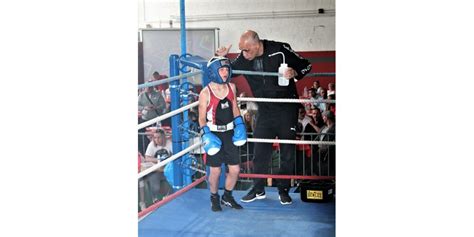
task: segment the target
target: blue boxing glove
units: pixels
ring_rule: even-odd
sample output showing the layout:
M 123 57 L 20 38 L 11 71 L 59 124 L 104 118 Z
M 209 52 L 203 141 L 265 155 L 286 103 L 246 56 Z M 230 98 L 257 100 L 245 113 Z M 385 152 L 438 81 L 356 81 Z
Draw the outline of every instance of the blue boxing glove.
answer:
M 244 123 L 243 120 L 242 116 L 237 116 L 239 117 L 234 118 L 234 134 L 232 138 L 234 145 L 239 146 L 241 146 L 245 144 L 247 140 L 246 128 Z
M 205 152 L 209 155 L 214 155 L 219 152 L 222 144 L 221 140 L 214 134 L 210 131 L 209 127 L 207 125 L 203 127 L 202 128 L 203 131 L 202 140 L 204 144 L 204 148 Z

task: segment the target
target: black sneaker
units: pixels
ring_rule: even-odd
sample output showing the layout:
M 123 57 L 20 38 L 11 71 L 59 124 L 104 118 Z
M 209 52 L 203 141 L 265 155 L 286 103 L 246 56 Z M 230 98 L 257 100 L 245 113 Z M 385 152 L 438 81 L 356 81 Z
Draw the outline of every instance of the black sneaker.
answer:
M 223 195 L 221 200 L 221 204 L 228 206 L 232 208 L 238 209 L 242 209 L 243 207 L 237 203 L 236 202 L 233 197 L 234 196 L 231 196 Z
M 218 211 L 222 211 L 221 205 L 220 204 L 219 195 L 214 195 L 216 196 L 211 195 L 211 210 L 215 212 Z
M 282 193 L 280 190 L 279 195 L 279 199 L 281 204 L 283 205 L 287 205 L 292 204 L 292 200 L 288 193 L 288 192 L 283 191 Z
M 265 191 L 258 192 L 253 188 L 252 188 L 247 195 L 241 198 L 241 201 L 244 202 L 251 202 L 257 199 L 264 199 L 266 198 Z

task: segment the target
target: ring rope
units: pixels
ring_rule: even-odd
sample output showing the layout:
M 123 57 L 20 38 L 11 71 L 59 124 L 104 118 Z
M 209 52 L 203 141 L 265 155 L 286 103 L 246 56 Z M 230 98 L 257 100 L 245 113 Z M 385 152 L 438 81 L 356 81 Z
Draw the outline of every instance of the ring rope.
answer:
M 297 140 L 277 139 L 272 139 L 252 138 L 247 138 L 248 143 L 249 142 L 264 143 L 273 143 L 292 144 L 299 144 L 318 145 L 336 145 L 336 142 L 334 141 L 315 141 Z
M 277 139 L 273 139 L 253 138 L 247 138 L 248 143 L 249 142 L 262 143 L 274 143 L 289 144 L 293 144 L 314 145 L 336 145 L 336 141 L 317 141 L 299 140 L 295 140 Z M 191 130 L 188 130 L 188 132 L 194 135 L 196 136 L 194 137 L 201 136 L 201 134 Z M 301 133 L 300 135 L 308 134 L 313 135 L 315 135 L 316 134 L 307 133 Z M 327 133 L 316 133 L 317 134 L 316 135 L 325 134 L 329 134 Z
M 277 72 L 262 72 L 254 71 L 236 70 L 232 70 L 232 73 L 237 74 L 248 75 L 252 75 L 271 76 L 279 76 L 279 73 Z M 311 77 L 326 76 L 335 76 L 335 73 L 329 72 L 331 73 L 326 73 L 322 72 L 324 73 L 310 73 L 305 76 L 307 76 Z
M 138 85 L 138 89 L 141 89 L 154 86 L 159 85 L 177 80 L 192 76 L 202 73 L 202 71 L 200 70 L 194 72 L 182 74 L 177 76 L 170 77 L 165 79 L 162 79 L 157 81 L 149 82 L 142 84 Z
M 331 180 L 335 179 L 335 176 L 318 176 L 298 175 L 285 175 L 265 174 L 257 174 L 239 173 L 239 177 L 242 178 L 264 178 L 285 179 L 294 179 L 315 180 Z M 196 171 L 202 174 L 206 175 L 206 171 L 193 166 L 190 166 L 186 168 L 188 168 Z
M 296 179 L 315 180 L 331 180 L 335 179 L 335 176 L 314 176 L 294 175 L 284 175 L 264 174 L 247 174 L 241 173 L 240 172 L 239 177 L 246 178 L 265 178 L 284 179 Z
M 199 142 L 171 156 L 165 160 L 154 165 L 147 169 L 143 171 L 138 174 L 138 179 L 139 179 L 156 170 L 175 160 L 180 157 L 186 153 L 199 147 L 200 145 L 201 147 L 202 142 Z
M 307 99 L 303 99 L 283 98 L 263 98 L 243 97 L 237 97 L 237 101 L 259 102 L 263 102 L 282 103 L 330 103 L 336 103 L 336 100 L 321 100 Z
M 148 126 L 153 124 L 157 122 L 173 116 L 185 110 L 187 110 L 193 107 L 198 106 L 199 102 L 200 101 L 195 101 L 195 102 L 180 108 L 167 113 L 150 120 L 149 120 L 138 125 L 138 129 L 141 129 Z
M 324 77 L 326 76 L 331 77 L 335 77 L 336 75 L 336 73 L 332 72 L 320 72 L 318 73 L 309 73 L 304 76 L 309 77 Z
M 174 193 L 159 201 L 153 204 L 142 211 L 138 213 L 138 217 L 140 218 L 144 216 L 174 199 L 178 196 L 188 191 L 192 188 L 196 186 L 206 180 L 207 176 L 203 176 L 192 183 L 188 185 Z
M 294 179 L 315 180 L 334 180 L 336 176 L 317 176 L 297 175 L 285 175 L 265 174 L 255 174 L 239 173 L 239 177 L 242 178 L 264 178 L 285 179 Z M 201 173 L 202 174 L 206 174 L 206 171 L 195 167 L 193 166 L 189 166 L 189 169 L 191 169 Z

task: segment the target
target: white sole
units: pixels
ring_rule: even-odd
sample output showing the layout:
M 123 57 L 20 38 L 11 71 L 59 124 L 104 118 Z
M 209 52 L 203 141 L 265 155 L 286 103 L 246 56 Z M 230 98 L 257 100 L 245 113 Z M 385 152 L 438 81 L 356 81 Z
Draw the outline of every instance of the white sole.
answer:
M 280 203 L 283 205 L 287 205 L 292 204 L 292 202 L 286 203 L 284 203 L 282 202 L 280 197 L 279 196 Z
M 254 201 L 257 199 L 265 199 L 266 197 L 266 195 L 261 195 L 263 196 L 257 196 L 254 198 L 250 200 L 245 200 L 241 199 L 241 201 L 246 203 Z

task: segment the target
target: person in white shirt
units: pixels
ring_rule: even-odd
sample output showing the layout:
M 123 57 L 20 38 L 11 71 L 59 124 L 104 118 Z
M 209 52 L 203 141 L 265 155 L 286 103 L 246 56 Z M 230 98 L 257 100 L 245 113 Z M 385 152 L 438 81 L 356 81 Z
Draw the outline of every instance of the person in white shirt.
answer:
M 144 163 L 141 164 L 144 170 L 158 163 L 163 161 L 171 156 L 171 142 L 167 142 L 166 136 L 164 130 L 158 128 L 156 132 L 152 136 L 152 140 L 149 144 L 146 150 L 145 155 Z M 145 179 L 148 183 L 150 187 L 153 199 L 153 203 L 161 199 L 163 195 L 169 193 L 170 187 L 166 180 L 163 172 L 165 167 L 161 167 L 160 169 L 145 176 Z M 163 187 L 162 186 L 163 181 L 165 183 Z
M 335 94 L 335 90 L 336 86 L 335 88 L 335 83 L 329 83 L 328 86 L 327 94 L 328 96 L 331 95 Z

